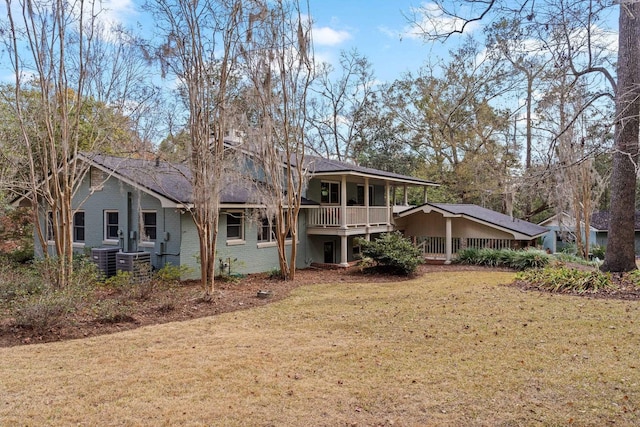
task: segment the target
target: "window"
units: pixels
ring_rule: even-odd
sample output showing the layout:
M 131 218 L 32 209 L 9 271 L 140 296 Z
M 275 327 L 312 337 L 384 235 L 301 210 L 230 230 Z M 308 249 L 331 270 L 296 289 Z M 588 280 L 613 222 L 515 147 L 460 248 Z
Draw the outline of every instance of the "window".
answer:
M 53 241 L 54 239 L 53 217 L 53 212 L 48 210 L 47 214 L 46 231 L 46 239 L 49 241 Z
M 276 242 L 276 221 L 274 217 L 270 222 L 267 216 L 263 213 L 261 213 L 259 218 L 258 227 L 258 243 L 269 242 Z M 288 230 L 286 238 L 291 239 L 292 235 L 291 230 Z M 286 215 L 285 220 L 286 222 Z
M 146 241 L 155 241 L 157 237 L 157 216 L 156 211 L 142 211 L 141 215 L 142 219 L 141 230 L 141 240 Z
M 79 211 L 74 214 L 73 219 L 73 242 L 80 242 L 80 243 L 85 241 L 85 214 L 83 211 Z
M 336 182 L 321 182 L 321 203 L 334 204 L 340 204 L 340 184 Z
M 119 238 L 118 232 L 119 228 L 119 215 L 118 211 L 104 211 L 104 240 L 118 240 Z
M 234 211 L 229 211 L 226 216 L 227 220 L 227 240 L 244 240 L 244 223 L 243 212 Z
M 365 186 L 360 184 L 357 187 L 357 204 L 360 205 L 365 205 Z M 369 206 L 374 205 L 374 187 L 371 185 L 369 185 Z
M 269 221 L 269 219 L 264 213 L 260 215 L 258 225 L 258 236 L 257 238 L 258 242 L 268 242 L 275 241 L 275 221 Z
M 85 214 L 83 211 L 79 211 L 73 214 L 73 243 L 84 243 L 85 239 Z M 49 241 L 53 241 L 55 236 L 53 220 L 53 214 L 52 210 L 47 212 L 46 235 L 46 239 Z

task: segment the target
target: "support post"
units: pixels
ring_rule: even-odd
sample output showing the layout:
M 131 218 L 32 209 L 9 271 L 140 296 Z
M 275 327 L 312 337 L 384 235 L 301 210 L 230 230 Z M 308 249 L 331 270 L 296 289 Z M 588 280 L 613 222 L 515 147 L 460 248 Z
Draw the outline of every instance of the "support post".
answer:
M 348 251 L 347 236 L 341 236 L 341 251 L 340 258 L 341 256 L 341 261 L 340 265 L 344 267 L 349 267 L 347 253 Z
M 342 175 L 341 180 L 341 193 L 340 195 L 341 205 L 340 212 L 341 210 L 340 221 L 340 227 L 343 229 L 347 229 L 347 190 L 346 175 Z
M 446 255 L 445 264 L 450 264 L 452 260 L 452 223 L 451 218 L 446 218 L 446 228 L 445 247 L 445 251 Z
M 386 222 L 387 226 L 391 226 L 391 214 L 390 193 L 390 186 L 388 180 L 385 184 L 386 205 Z

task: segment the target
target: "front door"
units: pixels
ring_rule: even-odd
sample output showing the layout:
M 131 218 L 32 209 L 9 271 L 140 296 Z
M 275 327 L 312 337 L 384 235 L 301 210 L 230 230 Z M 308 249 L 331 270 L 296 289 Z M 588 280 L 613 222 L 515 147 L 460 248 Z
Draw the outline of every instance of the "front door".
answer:
M 324 242 L 324 263 L 328 264 L 332 264 L 335 263 L 334 244 L 334 242 L 330 241 L 326 242 Z

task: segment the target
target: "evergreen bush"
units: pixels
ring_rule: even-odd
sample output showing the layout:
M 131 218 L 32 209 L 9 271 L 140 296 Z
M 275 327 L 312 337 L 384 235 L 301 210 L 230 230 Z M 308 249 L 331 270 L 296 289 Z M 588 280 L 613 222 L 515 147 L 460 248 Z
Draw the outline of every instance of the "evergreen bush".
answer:
M 404 275 L 409 275 L 415 272 L 419 264 L 423 263 L 422 253 L 409 240 L 404 238 L 398 231 L 391 233 L 385 233 L 373 241 L 369 241 L 362 239 L 358 239 L 357 243 L 361 246 L 361 252 L 363 257 L 370 258 L 375 262 L 378 270 L 391 274 Z
M 492 267 L 503 267 L 521 270 L 544 267 L 550 262 L 551 256 L 544 251 L 533 249 L 523 250 L 501 249 L 486 249 L 468 248 L 459 251 L 454 262 L 463 264 L 478 265 Z

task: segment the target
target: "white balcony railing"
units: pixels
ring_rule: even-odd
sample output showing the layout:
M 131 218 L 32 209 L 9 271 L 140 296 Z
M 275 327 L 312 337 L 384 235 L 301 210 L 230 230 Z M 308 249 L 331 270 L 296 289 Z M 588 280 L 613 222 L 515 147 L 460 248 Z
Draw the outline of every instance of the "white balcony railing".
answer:
M 388 207 L 363 207 L 359 206 L 355 207 L 346 207 L 345 216 L 345 226 L 350 227 L 387 224 L 388 220 Z M 317 227 L 338 227 L 342 225 L 341 221 L 342 209 L 340 206 L 323 206 L 316 209 L 310 209 L 308 216 L 308 226 Z M 369 217 L 367 222 L 367 209 L 369 212 Z

